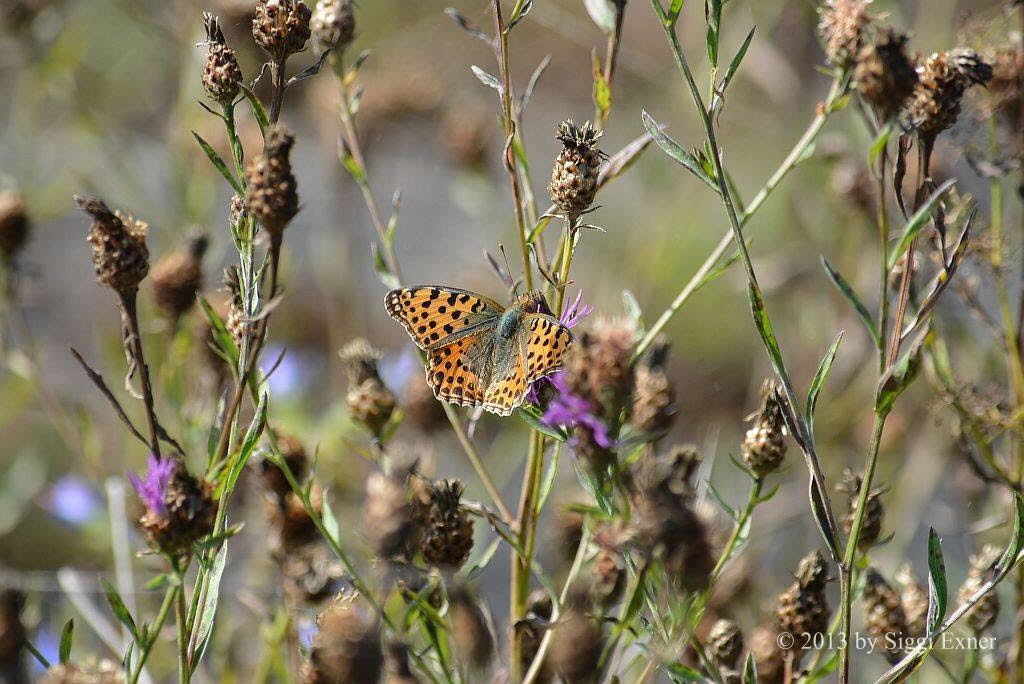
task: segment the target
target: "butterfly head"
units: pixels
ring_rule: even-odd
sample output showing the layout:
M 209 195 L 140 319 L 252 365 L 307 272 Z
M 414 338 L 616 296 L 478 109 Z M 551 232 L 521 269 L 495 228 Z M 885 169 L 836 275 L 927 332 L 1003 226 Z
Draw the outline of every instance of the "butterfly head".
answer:
M 540 291 L 532 291 L 518 295 L 516 299 L 518 304 L 525 313 L 540 313 L 548 315 L 553 315 L 543 295 Z

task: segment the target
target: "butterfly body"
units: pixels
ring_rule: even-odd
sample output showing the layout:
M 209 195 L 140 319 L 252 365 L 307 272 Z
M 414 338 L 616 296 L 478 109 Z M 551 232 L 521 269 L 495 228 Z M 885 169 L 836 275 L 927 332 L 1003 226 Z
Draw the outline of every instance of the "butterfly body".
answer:
M 538 291 L 522 295 L 507 309 L 493 300 L 469 291 L 439 286 L 419 286 L 389 291 L 385 298 L 385 305 L 390 315 L 403 324 L 413 341 L 426 352 L 426 380 L 439 400 L 471 407 L 480 406 L 499 415 L 508 415 L 521 404 L 532 382 L 557 370 L 572 339 L 569 329 L 553 317 L 542 295 Z

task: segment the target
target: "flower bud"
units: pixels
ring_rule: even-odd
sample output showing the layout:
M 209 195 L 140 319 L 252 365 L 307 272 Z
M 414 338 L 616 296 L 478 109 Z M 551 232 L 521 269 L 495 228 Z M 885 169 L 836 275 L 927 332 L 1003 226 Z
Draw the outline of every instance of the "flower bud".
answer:
M 94 197 L 75 196 L 75 200 L 79 207 L 93 218 L 87 240 L 92 246 L 92 261 L 99 282 L 122 294 L 134 293 L 149 269 L 149 254 L 146 244 L 148 225 L 129 216 L 122 216 L 120 212 L 112 212 L 102 200 Z
M 563 148 L 556 158 L 549 186 L 549 194 L 555 204 L 570 220 L 574 220 L 593 203 L 597 191 L 598 171 L 603 154 L 597 145 L 602 133 L 595 130 L 589 120 L 578 127 L 569 119 L 558 125 L 555 138 L 562 143 Z
M 247 192 L 246 209 L 268 232 L 273 240 L 280 240 L 284 229 L 298 212 L 298 201 L 297 186 L 289 158 L 295 140 L 293 135 L 282 126 L 275 126 L 267 129 L 264 151 L 249 162 L 245 172 Z
M 216 17 L 207 12 L 203 16 L 207 37 L 208 54 L 202 77 L 202 83 L 207 96 L 224 106 L 229 106 L 238 95 L 243 77 L 234 52 L 226 43 L 223 32 Z
M 293 54 L 302 51 L 310 35 L 310 25 L 311 11 L 299 0 L 258 0 L 252 24 L 253 36 L 257 44 L 275 60 L 282 60 Z

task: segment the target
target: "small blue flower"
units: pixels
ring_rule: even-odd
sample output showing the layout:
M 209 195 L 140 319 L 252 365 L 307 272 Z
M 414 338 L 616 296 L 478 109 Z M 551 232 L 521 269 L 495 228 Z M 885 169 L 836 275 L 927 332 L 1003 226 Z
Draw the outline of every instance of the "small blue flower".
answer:
M 100 509 L 101 500 L 97 492 L 89 482 L 79 476 L 72 474 L 67 474 L 59 478 L 50 488 L 46 504 L 46 508 L 56 517 L 66 523 L 73 525 L 82 525 L 93 519 Z
M 582 426 L 590 429 L 595 443 L 602 448 L 610 448 L 612 443 L 606 426 L 594 412 L 594 408 L 589 401 L 573 394 L 569 391 L 564 377 L 564 372 L 559 372 L 548 377 L 559 393 L 550 401 L 541 421 L 545 426 L 576 428 Z
M 167 512 L 165 498 L 167 488 L 175 469 L 175 461 L 170 458 L 159 459 L 151 453 L 148 460 L 148 471 L 143 479 L 134 473 L 128 473 L 127 477 L 144 503 L 148 511 L 155 514 L 163 515 Z

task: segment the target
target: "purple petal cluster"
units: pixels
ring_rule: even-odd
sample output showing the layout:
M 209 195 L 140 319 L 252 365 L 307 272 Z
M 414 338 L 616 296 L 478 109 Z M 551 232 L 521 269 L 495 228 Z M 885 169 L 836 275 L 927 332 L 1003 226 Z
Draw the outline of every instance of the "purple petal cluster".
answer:
M 586 305 L 581 305 L 583 295 L 583 291 L 580 290 L 572 304 L 564 308 L 564 309 L 558 321 L 567 327 L 571 328 L 593 313 L 593 307 Z
M 162 515 L 167 512 L 165 500 L 168 485 L 173 475 L 176 463 L 170 458 L 161 459 L 150 453 L 148 461 L 148 470 L 144 479 L 133 473 L 128 473 L 127 477 L 133 486 L 149 512 Z
M 589 401 L 570 392 L 565 381 L 564 372 L 559 372 L 548 377 L 559 393 L 549 403 L 547 409 L 541 419 L 542 423 L 550 427 L 563 426 L 573 428 L 582 426 L 590 429 L 596 444 L 603 448 L 610 448 L 612 444 L 607 428 L 597 415 Z

